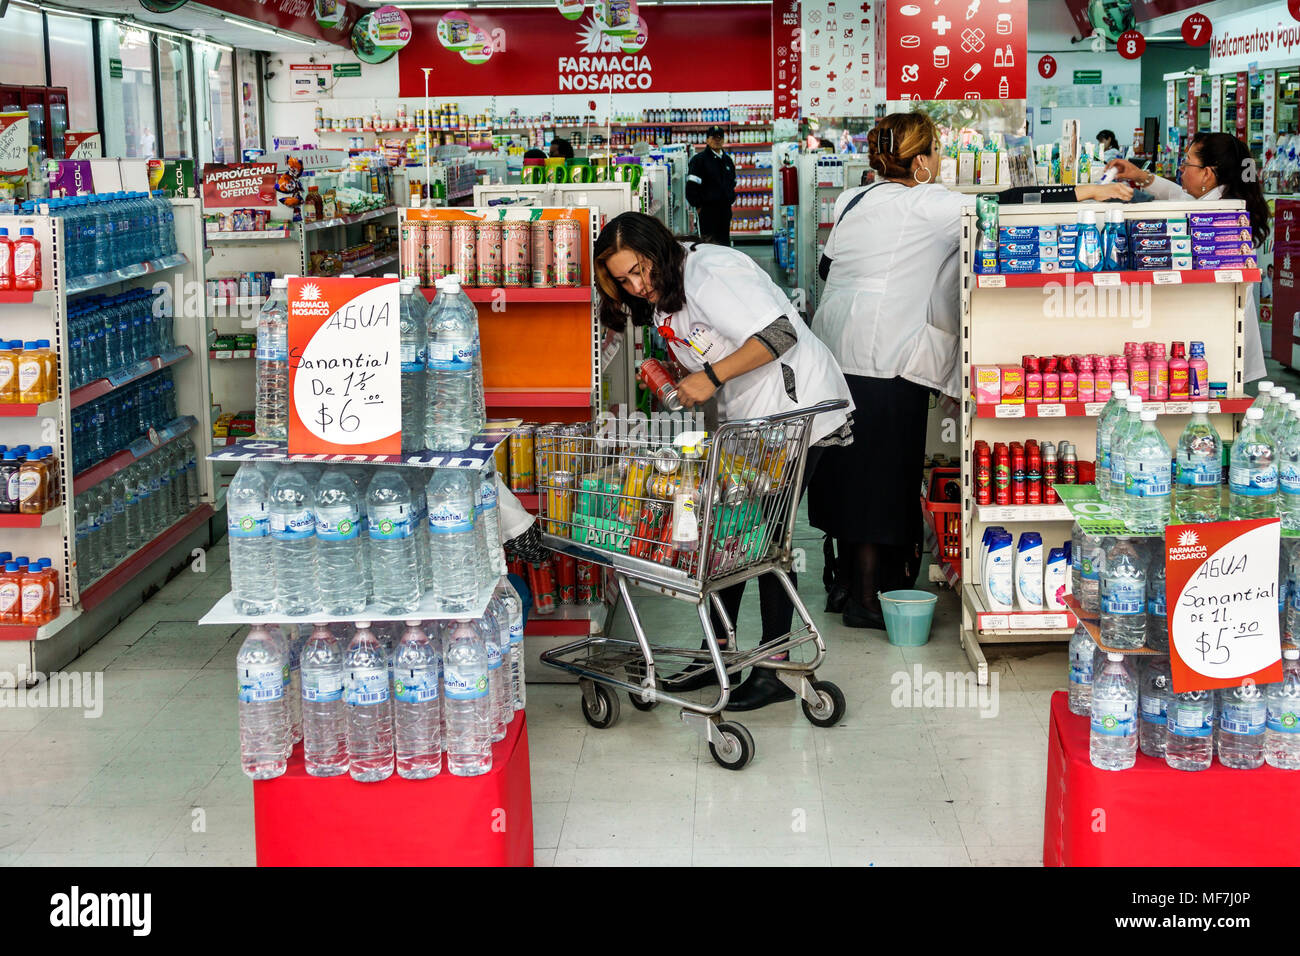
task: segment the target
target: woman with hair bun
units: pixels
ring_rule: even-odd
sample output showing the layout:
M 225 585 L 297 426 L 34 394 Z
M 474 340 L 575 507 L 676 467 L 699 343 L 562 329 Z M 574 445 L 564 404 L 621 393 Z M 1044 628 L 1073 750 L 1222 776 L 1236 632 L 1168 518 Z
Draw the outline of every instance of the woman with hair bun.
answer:
M 925 113 L 895 113 L 884 117 L 868 135 L 868 156 L 878 182 L 843 192 L 835 204 L 835 220 L 819 270 L 826 283 L 812 326 L 842 367 L 855 405 L 851 445 L 828 448 L 810 486 L 810 521 L 839 541 L 837 575 L 826 610 L 842 613 L 846 626 L 884 629 L 877 592 L 911 586 L 916 574 L 915 549 L 921 538 L 920 497 L 930 392 L 934 390 L 959 398 L 959 275 L 960 217 L 974 200 L 939 185 L 940 141 L 937 128 Z M 1045 202 L 1130 198 L 1133 190 L 1122 184 L 1069 187 L 1028 187 L 1001 192 L 1000 203 L 1019 203 L 1032 193 Z

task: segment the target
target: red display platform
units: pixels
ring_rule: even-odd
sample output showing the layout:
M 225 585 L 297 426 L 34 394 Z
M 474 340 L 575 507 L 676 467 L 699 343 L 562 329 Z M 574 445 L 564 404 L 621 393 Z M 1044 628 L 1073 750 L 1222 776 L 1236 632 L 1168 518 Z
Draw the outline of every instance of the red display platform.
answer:
M 1049 866 L 1300 866 L 1300 842 L 1283 838 L 1278 815 L 1265 809 L 1292 806 L 1300 795 L 1300 771 L 1285 771 L 1265 766 L 1255 770 L 1232 770 L 1221 765 L 1216 759 L 1206 771 L 1181 772 L 1138 752 L 1136 766 L 1121 772 L 1093 768 L 1089 758 L 1089 720 L 1069 712 L 1067 692 L 1057 692 L 1052 697 L 1049 733 L 1043 865 Z M 1262 812 L 1232 812 L 1247 806 L 1259 808 Z
M 346 775 L 330 778 L 308 777 L 299 746 L 282 777 L 253 783 L 257 864 L 261 866 L 531 866 L 533 862 L 533 831 L 529 757 L 525 714 L 521 714 L 511 723 L 506 739 L 493 746 L 493 769 L 478 777 L 454 777 L 445 769 L 431 780 L 409 781 L 394 775 L 381 783 L 359 783 Z

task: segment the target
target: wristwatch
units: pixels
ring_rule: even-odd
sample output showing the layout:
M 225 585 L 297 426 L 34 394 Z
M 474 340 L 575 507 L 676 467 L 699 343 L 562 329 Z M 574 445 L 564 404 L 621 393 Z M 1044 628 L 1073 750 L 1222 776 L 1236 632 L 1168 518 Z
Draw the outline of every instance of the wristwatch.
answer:
M 718 377 L 711 364 L 706 361 L 703 365 L 703 370 L 712 383 L 714 384 L 715 388 L 721 388 L 723 383 Z

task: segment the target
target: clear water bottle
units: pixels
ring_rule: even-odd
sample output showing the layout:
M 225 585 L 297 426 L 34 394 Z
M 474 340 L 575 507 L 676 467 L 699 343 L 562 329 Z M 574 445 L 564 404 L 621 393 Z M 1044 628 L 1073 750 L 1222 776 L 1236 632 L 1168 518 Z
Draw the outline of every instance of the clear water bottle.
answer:
M 1258 408 L 1262 411 L 1267 409 L 1272 402 L 1272 391 L 1275 385 L 1271 380 L 1262 380 L 1258 383 L 1257 396 L 1249 408 Z
M 482 620 L 484 641 L 488 668 L 490 709 L 489 714 L 490 738 L 493 743 L 503 740 L 506 735 L 507 678 L 508 673 L 504 665 L 508 654 L 508 622 L 506 626 L 506 643 L 503 650 L 501 635 L 501 623 L 497 613 L 499 607 L 490 600 Z
M 78 585 L 83 588 L 93 580 L 92 556 L 89 551 L 90 537 L 89 503 L 84 495 L 77 497 L 74 508 L 75 518 L 75 551 Z M 17 571 L 16 565 L 12 570 Z
M 1079 715 L 1091 715 L 1091 687 L 1093 678 L 1092 663 L 1097 649 L 1095 643 L 1082 623 L 1078 623 L 1072 636 L 1069 646 L 1068 693 L 1068 704 L 1070 712 Z
M 1156 547 L 1148 563 L 1147 586 L 1147 627 L 1146 646 L 1156 651 L 1167 652 L 1169 647 L 1166 596 L 1167 596 L 1166 567 L 1162 547 Z
M 1146 638 L 1146 569 L 1142 556 L 1131 541 L 1114 538 L 1105 555 L 1105 568 L 1101 580 L 1100 627 L 1102 642 L 1108 646 L 1135 650 L 1144 646 Z
M 126 523 L 126 489 L 125 480 L 120 472 L 106 483 L 111 502 L 112 516 L 110 527 L 110 541 L 113 552 L 121 559 L 136 549 L 129 546 Z
M 366 496 L 373 470 L 364 465 L 344 465 L 341 466 L 353 481 L 357 494 L 357 499 L 360 504 L 360 533 L 362 541 L 362 561 L 367 602 L 373 600 L 373 581 L 371 569 L 370 538 L 366 502 Z
M 1072 588 L 1085 612 L 1096 615 L 1100 610 L 1100 579 L 1104 561 L 1104 552 L 1101 538 L 1085 533 L 1076 522 L 1072 534 L 1072 565 L 1077 564 L 1079 580 L 1072 582 Z
M 287 703 L 284 697 L 284 675 L 287 665 L 281 645 L 266 628 L 254 624 L 242 645 L 236 662 L 238 689 L 242 770 L 253 779 L 268 779 L 285 773 L 290 749 Z
M 1123 419 L 1129 394 L 1127 386 L 1120 384 L 1113 387 L 1110 399 L 1099 414 L 1096 435 L 1096 471 L 1098 478 L 1096 485 L 1099 495 L 1104 500 L 1110 500 L 1110 487 L 1108 479 L 1110 464 L 1110 452 L 1115 428 Z
M 375 472 L 367 493 L 368 528 L 375 604 L 389 614 L 412 613 L 419 605 L 421 596 L 416 535 L 412 520 L 412 506 L 408 487 L 402 474 L 395 468 L 382 468 Z
M 426 493 L 424 482 L 426 473 L 424 469 L 408 468 L 401 472 L 406 479 L 412 502 L 412 526 L 414 534 L 421 589 L 422 594 L 431 592 L 433 585 L 433 574 L 430 550 L 430 536 Z
M 257 434 L 262 438 L 277 440 L 287 439 L 289 405 L 287 284 L 288 276 L 272 279 L 272 288 L 258 316 L 256 363 L 256 399 L 255 418 Z
M 1172 681 L 1168 657 L 1149 657 L 1143 667 L 1140 688 L 1140 709 L 1139 746 L 1142 753 L 1155 759 L 1164 759 L 1166 751 L 1166 727 L 1169 695 L 1172 691 Z
M 92 507 L 97 512 L 92 523 L 92 534 L 98 534 L 98 550 L 100 558 L 100 575 L 115 567 L 122 556 L 115 551 L 112 536 L 113 512 L 112 500 L 106 483 L 101 483 L 89 491 Z
M 451 301 L 440 294 L 431 304 L 426 317 L 427 337 L 425 442 L 428 449 L 436 451 L 457 451 L 467 448 L 473 435 L 481 429 L 483 423 L 477 420 L 477 405 L 475 367 L 477 356 L 477 323 Z M 453 290 L 459 294 L 458 282 Z M 453 291 L 449 283 L 447 290 L 449 294 Z
M 1280 397 L 1265 411 L 1263 422 L 1264 427 L 1274 442 L 1275 446 L 1279 445 L 1281 441 L 1281 433 L 1291 420 L 1292 414 L 1292 407 L 1296 400 L 1296 396 L 1289 391 L 1284 390 Z
M 444 670 L 444 714 L 445 736 L 444 744 L 450 774 L 461 776 L 473 776 L 489 772 L 492 766 L 489 683 L 484 636 L 473 621 L 463 620 L 451 623 L 444 632 L 443 664 Z
M 197 451 L 193 442 L 188 437 L 184 437 L 179 440 L 185 456 L 186 498 L 186 512 L 191 512 L 198 507 L 201 494 L 199 478 L 199 471 Z
M 322 602 L 328 613 L 340 616 L 352 616 L 363 611 L 367 599 L 362 556 L 365 545 L 360 535 L 362 505 L 353 481 L 341 468 L 331 467 L 325 471 L 316 486 L 314 505 L 317 543 L 318 579 Z
M 436 608 L 441 611 L 455 613 L 468 610 L 478 597 L 477 564 L 479 559 L 475 504 L 471 476 L 465 469 L 436 468 L 426 488 L 431 538 L 431 560 L 435 570 L 433 594 Z
M 405 281 L 401 283 L 400 302 L 401 418 L 402 452 L 420 451 L 425 445 L 425 401 L 426 355 L 425 300 L 415 281 Z
M 493 457 L 488 457 L 479 484 L 479 516 L 483 524 L 483 533 L 486 540 L 486 554 L 489 574 L 489 578 L 496 578 L 506 574 L 506 563 L 500 528 L 500 512 L 498 506 L 498 481 Z
M 1300 649 L 1292 647 L 1283 647 L 1283 676 L 1280 682 L 1268 685 L 1266 689 L 1267 712 L 1265 738 L 1265 759 L 1270 767 L 1287 770 L 1300 769 Z
M 350 759 L 350 773 L 353 779 L 363 782 L 374 782 L 389 778 L 394 770 L 394 749 L 390 689 L 390 657 L 370 629 L 370 622 L 358 622 L 344 659 L 345 697 L 347 716 L 347 742 Z
M 1169 447 L 1155 425 L 1157 415 L 1154 411 L 1142 411 L 1141 416 L 1141 427 L 1131 434 L 1124 450 L 1126 502 L 1124 508 L 1126 527 L 1135 534 L 1162 534 L 1169 521 L 1171 498 L 1171 456 Z
M 394 697 L 397 773 L 405 779 L 426 779 L 439 774 L 442 764 L 442 742 L 441 733 L 442 711 L 439 695 L 440 649 L 421 627 L 419 621 L 406 621 L 406 629 L 393 653 Z
M 513 702 L 513 709 L 517 711 L 525 708 L 526 695 L 523 652 L 524 648 L 524 625 L 522 600 L 508 579 L 503 577 L 498 585 L 497 592 L 502 601 L 509 621 L 511 678 Z
M 1137 715 L 1138 697 L 1136 683 L 1126 667 L 1123 655 L 1108 652 L 1106 663 L 1099 673 L 1094 673 L 1092 688 L 1090 729 L 1090 760 L 1094 767 L 1106 770 L 1124 770 L 1135 765 L 1138 739 Z
M 1174 769 L 1191 771 L 1207 769 L 1212 762 L 1215 721 L 1215 694 L 1211 691 L 1196 691 L 1177 693 L 1171 692 L 1168 703 L 1167 722 L 1166 763 Z
M 1120 520 L 1125 520 L 1129 503 L 1126 485 L 1126 476 L 1125 453 L 1128 441 L 1141 427 L 1141 399 L 1131 395 L 1127 402 L 1124 415 L 1117 423 L 1111 437 L 1110 458 L 1110 493 L 1109 502 L 1111 509 Z
M 128 552 L 134 552 L 142 546 L 144 541 L 140 504 L 136 466 L 132 465 L 120 473 L 124 497 L 124 532 Z
M 1177 520 L 1181 523 L 1201 523 L 1219 520 L 1222 471 L 1222 440 L 1208 418 L 1208 402 L 1195 402 L 1193 406 L 1193 416 L 1179 438 L 1176 451 L 1177 473 L 1174 495 L 1174 508 Z
M 1300 530 L 1300 402 L 1291 405 L 1291 412 L 1283 426 L 1278 430 L 1277 455 L 1279 484 L 1278 511 L 1283 530 Z
M 289 664 L 285 692 L 290 724 L 290 741 L 291 747 L 303 740 L 303 721 L 301 687 L 301 653 L 305 640 L 296 624 L 287 623 L 278 625 Z
M 1232 445 L 1229 467 L 1229 514 L 1232 519 L 1266 518 L 1275 516 L 1278 479 L 1275 445 L 1262 426 L 1263 411 L 1253 407 L 1247 410 L 1245 423 Z
M 1217 747 L 1220 764 L 1233 769 L 1256 769 L 1264 764 L 1264 736 L 1267 715 L 1266 684 L 1263 688 L 1251 680 L 1235 687 L 1223 688 L 1220 692 Z
M 328 625 L 316 624 L 301 651 L 301 687 L 305 770 L 311 776 L 336 776 L 347 772 L 349 765 L 347 745 L 347 725 L 343 699 L 344 673 L 343 650 Z
M 448 302 L 462 311 L 472 325 L 474 337 L 474 402 L 476 433 L 486 421 L 485 406 L 484 381 L 482 363 L 481 341 L 479 336 L 477 308 L 462 287 L 464 281 L 460 275 L 453 273 L 445 277 L 438 289 Z
M 322 605 L 318 582 L 316 524 L 312 491 L 303 474 L 293 467 L 281 467 L 270 489 L 268 505 L 270 524 L 271 552 L 274 564 L 277 607 L 283 613 L 294 616 L 316 613 L 321 610 Z

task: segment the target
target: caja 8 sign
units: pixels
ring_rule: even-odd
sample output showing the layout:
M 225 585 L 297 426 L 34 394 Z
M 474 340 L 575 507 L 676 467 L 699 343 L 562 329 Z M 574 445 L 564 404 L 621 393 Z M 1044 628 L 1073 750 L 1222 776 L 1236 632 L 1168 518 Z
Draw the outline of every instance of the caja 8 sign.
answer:
M 1126 30 L 1117 37 L 1117 49 L 1121 56 L 1127 59 L 1136 59 L 1141 57 L 1145 50 L 1146 42 L 1144 37 L 1138 30 Z

